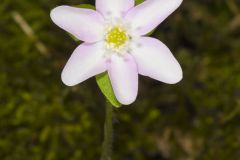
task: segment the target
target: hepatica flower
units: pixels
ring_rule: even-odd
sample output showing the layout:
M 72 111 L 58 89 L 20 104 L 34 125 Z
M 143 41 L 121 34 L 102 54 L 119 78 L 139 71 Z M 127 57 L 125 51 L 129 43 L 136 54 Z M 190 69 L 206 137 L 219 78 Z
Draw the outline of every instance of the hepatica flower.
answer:
M 182 0 L 147 0 L 134 7 L 134 0 L 96 0 L 96 10 L 66 6 L 59 6 L 51 11 L 51 17 L 54 23 L 63 29 L 70 33 L 83 42 L 80 46 L 77 47 L 68 61 L 62 73 L 62 81 L 69 86 L 74 86 L 86 80 L 91 77 L 107 71 L 116 97 L 119 102 L 126 105 L 134 102 L 137 96 L 138 88 L 138 74 L 150 77 L 159 81 L 170 84 L 174 84 L 178 82 L 182 79 L 182 70 L 179 64 L 170 51 L 164 44 L 157 39 L 145 36 L 153 30 L 173 12 L 180 6 Z

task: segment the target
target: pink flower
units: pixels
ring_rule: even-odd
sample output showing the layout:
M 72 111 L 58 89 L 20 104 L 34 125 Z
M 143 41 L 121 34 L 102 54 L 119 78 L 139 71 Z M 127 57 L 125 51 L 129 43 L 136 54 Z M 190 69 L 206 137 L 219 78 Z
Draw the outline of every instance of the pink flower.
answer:
M 76 8 L 68 6 L 59 6 L 51 11 L 51 17 L 54 23 L 63 29 L 70 33 L 83 42 L 73 53 L 66 65 L 62 73 L 62 81 L 69 86 L 74 86 L 86 80 L 91 77 L 106 71 L 108 72 L 113 88 L 115 95 L 119 102 L 126 105 L 134 102 L 137 96 L 138 88 L 138 74 L 144 75 L 165 83 L 172 84 L 179 82 L 182 78 L 182 71 L 181 67 L 168 48 L 161 42 L 157 39 L 145 36 L 155 28 L 180 6 L 182 0 L 147 0 L 140 4 L 134 7 L 134 0 L 96 0 L 96 11 L 90 9 Z

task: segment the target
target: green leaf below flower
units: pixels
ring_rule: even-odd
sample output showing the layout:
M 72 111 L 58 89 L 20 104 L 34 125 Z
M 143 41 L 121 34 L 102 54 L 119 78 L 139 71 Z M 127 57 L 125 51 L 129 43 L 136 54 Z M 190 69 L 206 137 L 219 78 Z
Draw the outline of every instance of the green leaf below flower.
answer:
M 108 101 L 114 106 L 118 108 L 119 107 L 121 107 L 121 105 L 116 98 L 114 92 L 112 88 L 111 82 L 107 72 L 105 72 L 101 74 L 96 76 L 96 80 L 99 87 L 102 92 L 105 96 Z
M 146 0 L 135 0 L 136 4 L 139 4 L 145 1 Z

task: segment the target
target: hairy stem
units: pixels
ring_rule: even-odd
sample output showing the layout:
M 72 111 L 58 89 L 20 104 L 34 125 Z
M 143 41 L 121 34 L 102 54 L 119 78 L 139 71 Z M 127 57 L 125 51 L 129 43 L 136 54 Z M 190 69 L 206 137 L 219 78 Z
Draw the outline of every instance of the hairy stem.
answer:
M 112 151 L 113 135 L 113 109 L 112 105 L 108 102 L 106 102 L 106 113 L 105 117 L 104 132 L 104 143 L 103 141 L 102 151 L 101 160 L 111 160 L 112 155 Z

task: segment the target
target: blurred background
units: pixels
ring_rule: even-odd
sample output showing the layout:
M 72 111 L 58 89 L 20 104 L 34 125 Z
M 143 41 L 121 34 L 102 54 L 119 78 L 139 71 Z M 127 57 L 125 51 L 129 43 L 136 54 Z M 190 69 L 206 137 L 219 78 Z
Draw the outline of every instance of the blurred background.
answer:
M 183 5 L 166 20 L 160 26 L 152 35 L 164 42 L 172 51 L 184 69 L 184 79 L 176 85 L 167 85 L 145 77 L 140 77 L 139 94 L 137 101 L 133 105 L 114 110 L 114 160 L 240 160 L 240 154 L 240 28 L 240 0 L 184 0 Z M 0 7 L 0 154 L 0 160 L 92 160 L 99 159 L 103 137 L 103 129 L 105 110 L 105 100 L 96 83 L 94 78 L 72 88 L 64 86 L 60 79 L 61 71 L 73 50 L 77 47 L 78 43 L 73 41 L 68 34 L 53 24 L 49 17 L 50 10 L 59 5 L 75 5 L 83 3 L 95 4 L 89 0 L 1 0 Z

